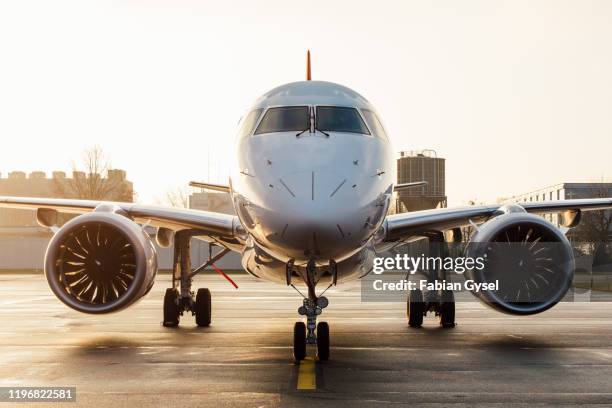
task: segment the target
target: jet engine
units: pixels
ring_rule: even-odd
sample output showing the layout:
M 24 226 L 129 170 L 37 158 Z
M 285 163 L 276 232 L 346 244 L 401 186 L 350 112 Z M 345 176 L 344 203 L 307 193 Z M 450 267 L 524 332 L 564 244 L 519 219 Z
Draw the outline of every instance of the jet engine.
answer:
M 482 258 L 481 268 L 476 267 L 466 272 L 465 277 L 479 283 L 498 284 L 487 288 L 497 287 L 493 290 L 474 291 L 473 294 L 486 304 L 500 311 L 512 314 L 525 315 L 543 312 L 553 306 L 563 298 L 571 285 L 574 273 L 574 261 L 573 252 L 569 243 L 562 231 L 540 216 L 526 213 L 521 206 L 509 206 L 501 210 L 509 211 L 481 225 L 467 246 L 466 255 L 475 259 Z
M 45 275 L 54 294 L 66 305 L 80 312 L 96 314 L 115 312 L 131 305 L 144 296 L 152 287 L 157 270 L 157 255 L 151 239 L 141 226 L 117 212 L 96 211 L 76 217 L 61 227 L 50 241 L 45 257 Z

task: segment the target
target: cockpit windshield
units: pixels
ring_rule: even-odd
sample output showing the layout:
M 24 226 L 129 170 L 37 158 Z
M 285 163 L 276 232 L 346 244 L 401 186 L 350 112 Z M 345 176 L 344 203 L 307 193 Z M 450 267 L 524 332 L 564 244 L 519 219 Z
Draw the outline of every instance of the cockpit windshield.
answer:
M 383 125 L 377 115 L 373 111 L 362 109 L 362 113 L 371 130 L 373 131 L 374 135 L 378 137 L 383 139 L 387 139 L 387 135 Z
M 310 127 L 309 109 L 308 106 L 288 106 L 286 107 L 277 107 L 268 109 L 261 121 L 254 134 L 260 134 L 278 132 L 297 131 L 301 131 Z
M 287 106 L 269 108 L 265 113 L 254 133 L 255 135 L 280 132 L 304 132 L 310 130 L 310 114 L 315 116 L 315 124 L 314 129 L 327 134 L 326 132 L 341 132 L 371 135 L 370 131 L 364 120 L 357 109 L 350 107 L 328 106 L 317 106 L 316 109 L 312 109 L 308 106 Z M 255 119 L 260 115 L 258 114 L 252 118 L 248 117 L 245 123 Z
M 316 110 L 316 129 L 329 132 L 343 132 L 363 134 L 369 135 L 370 133 L 359 113 L 355 108 L 327 106 L 318 106 Z
M 239 133 L 239 137 L 244 137 L 251 134 L 263 110 L 264 109 L 255 109 L 248 113 L 248 115 L 244 119 L 241 124 Z

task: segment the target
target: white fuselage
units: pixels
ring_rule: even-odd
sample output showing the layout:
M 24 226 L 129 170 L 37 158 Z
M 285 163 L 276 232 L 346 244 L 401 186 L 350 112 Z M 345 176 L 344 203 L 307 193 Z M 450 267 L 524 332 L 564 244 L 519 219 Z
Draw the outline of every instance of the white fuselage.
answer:
M 250 246 L 274 259 L 277 265 L 272 275 L 284 271 L 279 265 L 291 261 L 302 266 L 312 259 L 320 266 L 328 265 L 332 261 L 339 263 L 363 250 L 384 221 L 392 193 L 395 168 L 391 146 L 387 138 L 374 135 L 373 130 L 365 134 L 328 131 L 328 136 L 311 128 L 299 136 L 296 131 L 275 132 L 259 134 L 248 134 L 238 138 L 236 149 L 237 161 L 231 173 L 231 188 L 234 205 L 242 224 L 249 234 Z M 374 110 L 365 99 L 347 88 L 325 82 L 305 81 L 279 87 L 258 100 L 252 109 L 261 109 L 262 118 L 270 107 L 287 106 L 307 106 L 314 110 L 318 106 L 336 106 Z M 267 257 L 258 256 L 258 267 L 265 265 Z

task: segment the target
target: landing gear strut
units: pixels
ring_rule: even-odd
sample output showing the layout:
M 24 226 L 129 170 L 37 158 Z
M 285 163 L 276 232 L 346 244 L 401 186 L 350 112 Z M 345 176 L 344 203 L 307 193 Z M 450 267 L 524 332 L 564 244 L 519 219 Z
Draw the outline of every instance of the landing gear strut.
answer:
M 317 346 L 317 353 L 318 359 L 324 361 L 329 359 L 330 351 L 330 343 L 329 326 L 327 322 L 319 322 L 317 325 L 317 318 L 328 305 L 329 303 L 328 299 L 323 296 L 317 296 L 315 290 L 316 283 L 315 279 L 316 267 L 314 260 L 310 260 L 307 265 L 305 279 L 308 289 L 308 296 L 304 296 L 303 304 L 298 309 L 298 314 L 306 317 L 306 323 L 302 322 L 296 322 L 294 326 L 294 340 L 293 344 L 294 358 L 298 361 L 303 360 L 306 356 L 306 346 L 309 344 Z M 335 264 L 330 263 L 330 267 L 334 268 L 332 272 L 334 283 L 335 281 Z M 288 277 L 288 284 L 301 294 L 292 283 Z
M 166 327 L 175 327 L 179 325 L 180 318 L 184 312 L 190 312 L 195 316 L 197 325 L 201 327 L 206 327 L 210 325 L 211 321 L 211 294 L 209 289 L 205 288 L 198 289 L 196 296 L 192 290 L 192 285 L 193 277 L 211 263 L 225 254 L 225 250 L 194 271 L 191 271 L 190 244 L 191 238 L 197 235 L 201 235 L 201 231 L 191 230 L 184 230 L 176 233 L 174 243 L 173 271 L 172 288 L 167 289 L 164 297 L 163 318 L 163 325 Z
M 440 326 L 444 328 L 452 328 L 456 326 L 455 319 L 455 304 L 453 292 L 449 290 L 433 291 L 427 292 L 425 296 L 420 289 L 410 290 L 407 302 L 407 316 L 409 327 L 417 328 L 422 326 L 424 316 L 429 312 L 434 312 L 439 319 Z M 440 232 L 433 232 L 428 235 L 431 250 L 438 253 L 436 255 L 443 257 L 447 248 L 444 245 L 444 235 Z M 437 270 L 430 270 L 427 276 L 428 283 L 433 283 L 437 281 L 447 281 L 448 277 L 445 270 L 442 268 Z

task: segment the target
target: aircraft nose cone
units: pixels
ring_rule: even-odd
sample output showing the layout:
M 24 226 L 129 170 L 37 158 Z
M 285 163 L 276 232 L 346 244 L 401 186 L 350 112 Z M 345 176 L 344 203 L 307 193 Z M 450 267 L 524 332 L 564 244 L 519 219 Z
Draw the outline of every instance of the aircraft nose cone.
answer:
M 256 242 L 279 259 L 309 260 L 313 258 L 340 261 L 359 250 L 380 225 L 386 211 L 390 195 L 391 173 L 376 171 L 385 166 L 386 146 L 380 139 L 339 132 L 328 138 L 318 134 L 297 138 L 294 133 L 281 133 L 248 139 L 248 154 L 240 164 L 241 171 L 235 175 L 244 194 L 236 207 L 241 220 Z
M 281 187 L 290 194 L 292 198 L 299 200 L 301 206 L 316 210 L 324 202 L 326 206 L 333 205 L 332 200 L 342 187 L 349 188 L 351 186 L 344 186 L 347 182 L 347 178 L 340 176 L 335 176 L 331 173 L 320 171 L 317 172 L 313 171 L 300 172 L 286 175 L 278 180 Z
M 354 234 L 354 226 L 349 222 L 356 207 L 354 200 L 347 197 L 351 189 L 347 178 L 319 171 L 305 171 L 285 175 L 279 179 L 280 194 L 285 196 L 282 202 L 277 202 L 281 218 L 285 220 L 284 228 L 284 236 L 279 244 L 290 248 L 302 249 L 304 256 L 327 257 L 336 248 L 345 245 L 347 240 Z
M 368 194 L 359 188 L 360 184 L 366 184 L 357 173 L 335 172 L 321 169 L 288 173 L 278 178 L 276 183 L 268 183 L 267 208 L 253 209 L 261 227 L 266 229 L 264 237 L 276 247 L 284 248 L 287 256 L 292 258 L 313 257 L 328 259 L 337 259 L 359 247 L 363 240 L 372 233 L 376 222 L 373 218 L 376 206 L 373 200 L 367 200 Z

